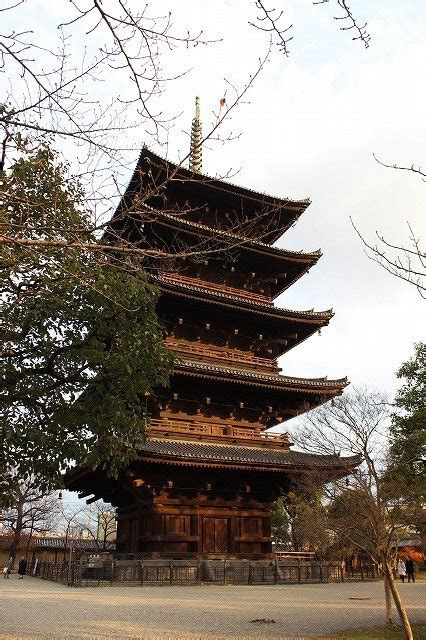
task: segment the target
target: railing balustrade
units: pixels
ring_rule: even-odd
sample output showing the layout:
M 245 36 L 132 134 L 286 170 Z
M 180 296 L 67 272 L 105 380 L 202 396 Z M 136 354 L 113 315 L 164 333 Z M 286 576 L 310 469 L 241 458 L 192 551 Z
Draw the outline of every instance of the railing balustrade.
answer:
M 199 561 L 181 560 L 115 559 L 101 562 L 76 561 L 57 563 L 40 562 L 36 565 L 30 564 L 28 568 L 28 575 L 34 575 L 41 578 L 77 587 L 112 585 L 140 586 L 147 585 L 197 585 L 201 583 L 220 584 L 262 585 L 337 582 L 359 580 L 374 580 L 380 578 L 378 569 L 372 566 L 365 566 L 354 568 L 343 568 L 341 563 L 333 562 L 293 560 L 262 561 L 248 560 L 223 560 Z

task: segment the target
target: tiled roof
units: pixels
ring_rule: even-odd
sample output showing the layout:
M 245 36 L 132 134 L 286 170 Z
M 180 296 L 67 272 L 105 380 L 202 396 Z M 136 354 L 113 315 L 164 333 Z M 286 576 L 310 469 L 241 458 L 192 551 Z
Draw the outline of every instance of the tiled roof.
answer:
M 74 549 L 91 550 L 95 551 L 100 549 L 103 545 L 101 541 L 97 541 L 88 539 L 81 539 L 71 540 L 64 537 L 50 538 L 52 537 L 37 537 L 33 539 L 33 546 L 37 548 L 62 549 L 69 549 L 71 544 Z M 108 550 L 115 550 L 115 542 L 110 542 L 106 542 L 105 548 Z
M 329 310 L 318 312 L 311 310 L 301 311 L 297 311 L 274 307 L 272 303 L 267 303 L 241 296 L 222 293 L 215 290 L 209 290 L 206 286 L 205 288 L 176 281 L 172 277 L 155 275 L 151 274 L 149 277 L 151 281 L 161 286 L 162 285 L 170 286 L 177 290 L 181 290 L 205 295 L 212 299 L 227 301 L 232 304 L 236 302 L 240 304 L 245 305 L 247 309 L 259 311 L 275 316 L 298 320 L 302 322 L 321 321 L 327 321 L 333 317 L 333 311 Z
M 216 377 L 225 377 L 243 381 L 250 381 L 258 383 L 264 383 L 270 386 L 276 386 L 280 388 L 287 387 L 296 390 L 320 392 L 330 390 L 340 390 L 347 386 L 348 382 L 346 378 L 334 380 L 328 380 L 325 378 L 300 378 L 285 376 L 278 374 L 270 374 L 254 371 L 250 371 L 234 368 L 198 362 L 184 361 L 176 365 L 175 371 L 185 374 L 197 373 L 209 375 Z
M 247 447 L 236 445 L 204 443 L 194 441 L 174 440 L 150 438 L 140 448 L 141 457 L 158 458 L 170 458 L 183 461 L 193 461 L 199 463 L 220 463 L 225 466 L 235 464 L 239 465 L 243 464 L 258 467 L 281 469 L 294 468 L 318 468 L 339 469 L 352 468 L 361 462 L 357 456 L 344 458 L 328 455 L 324 456 L 289 450 L 254 447 Z
M 298 200 L 287 198 L 273 196 L 250 189 L 246 187 L 242 187 L 233 183 L 215 178 L 206 174 L 199 173 L 195 173 L 160 156 L 152 151 L 145 145 L 141 151 L 132 180 L 137 176 L 137 171 L 145 157 L 153 163 L 171 168 L 170 172 L 175 171 L 183 176 L 192 182 L 205 184 L 212 188 L 219 189 L 226 192 L 233 192 L 248 199 L 266 201 L 279 204 L 282 208 L 286 206 L 290 208 L 298 209 L 302 212 L 308 207 L 311 202 L 309 198 Z
M 101 542 L 90 539 L 82 539 L 82 538 L 71 540 L 69 538 L 63 537 L 33 536 L 30 543 L 30 548 L 57 549 L 69 549 L 72 541 L 73 548 L 90 551 L 98 551 L 102 545 L 103 546 Z M 4 549 L 9 548 L 12 540 L 11 535 L 0 535 L 0 549 Z M 106 550 L 115 550 L 115 542 L 111 541 L 107 541 L 105 546 Z M 28 537 L 24 535 L 24 539 L 27 541 Z
M 176 224 L 200 230 L 216 236 L 221 236 L 239 244 L 236 246 L 247 246 L 262 249 L 269 255 L 275 255 L 278 257 L 293 260 L 310 264 L 317 261 L 322 254 L 320 250 L 310 252 L 294 251 L 272 246 L 259 240 L 254 239 L 212 227 L 185 219 L 182 214 L 178 215 L 169 214 L 152 208 L 144 203 L 144 209 L 153 214 L 153 219 L 163 218 Z

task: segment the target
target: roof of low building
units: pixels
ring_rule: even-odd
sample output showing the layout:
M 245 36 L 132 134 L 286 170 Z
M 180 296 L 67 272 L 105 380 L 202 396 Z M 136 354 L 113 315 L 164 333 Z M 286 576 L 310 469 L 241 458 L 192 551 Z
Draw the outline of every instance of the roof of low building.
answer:
M 73 549 L 91 551 L 97 551 L 101 549 L 114 550 L 115 548 L 115 542 L 111 541 L 107 541 L 104 548 L 103 541 L 83 538 L 76 539 L 72 539 L 64 537 L 34 537 L 32 546 L 35 548 L 56 549 L 69 549 L 72 547 Z
M 31 539 L 29 546 L 30 550 L 39 549 L 61 550 L 70 549 L 70 544 L 75 549 L 79 550 L 94 551 L 98 551 L 104 549 L 103 542 L 98 540 L 83 538 L 72 539 L 64 536 L 34 536 Z M 0 535 L 0 549 L 9 549 L 12 542 L 12 536 L 7 534 Z M 115 542 L 111 541 L 107 541 L 105 545 L 105 550 L 115 550 Z M 23 540 L 26 546 L 28 540 L 28 535 L 24 533 Z

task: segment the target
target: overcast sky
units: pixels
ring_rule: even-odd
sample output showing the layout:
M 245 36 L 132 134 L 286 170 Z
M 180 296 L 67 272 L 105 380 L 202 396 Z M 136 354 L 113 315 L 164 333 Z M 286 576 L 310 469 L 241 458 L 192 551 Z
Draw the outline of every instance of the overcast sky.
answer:
M 387 162 L 426 164 L 424 145 L 426 129 L 424 67 L 425 59 L 426 3 L 395 0 L 352 0 L 351 7 L 360 20 L 367 20 L 372 39 L 369 50 L 340 30 L 331 16 L 339 14 L 333 6 L 312 6 L 311 0 L 279 1 L 274 4 L 285 8 L 289 23 L 294 23 L 289 59 L 276 52 L 249 94 L 250 103 L 234 113 L 232 127 L 243 135 L 236 141 L 204 151 L 204 170 L 211 175 L 240 169 L 233 182 L 278 196 L 309 197 L 313 202 L 297 224 L 278 243 L 284 248 L 310 250 L 321 248 L 324 254 L 318 265 L 279 298 L 278 305 L 294 309 L 334 309 L 336 315 L 320 337 L 316 335 L 286 355 L 281 362 L 285 375 L 347 377 L 355 385 L 372 385 L 393 394 L 398 385 L 394 372 L 412 353 L 412 344 L 425 337 L 425 303 L 413 287 L 390 276 L 367 258 L 349 220 L 350 215 L 366 237 L 372 239 L 377 228 L 390 240 L 400 242 L 407 237 L 406 220 L 425 236 L 424 203 L 426 184 L 414 175 L 383 168 L 374 161 L 373 152 Z M 255 68 L 257 58 L 265 52 L 266 38 L 247 24 L 255 15 L 249 2 L 164 3 L 173 10 L 175 23 L 204 28 L 208 36 L 224 38 L 220 44 L 173 54 L 173 65 L 192 65 L 192 72 L 169 88 L 167 99 L 185 112 L 170 136 L 170 158 L 186 150 L 186 137 L 179 132 L 190 124 L 195 94 L 200 94 L 205 130 L 224 89 L 224 76 L 241 84 Z

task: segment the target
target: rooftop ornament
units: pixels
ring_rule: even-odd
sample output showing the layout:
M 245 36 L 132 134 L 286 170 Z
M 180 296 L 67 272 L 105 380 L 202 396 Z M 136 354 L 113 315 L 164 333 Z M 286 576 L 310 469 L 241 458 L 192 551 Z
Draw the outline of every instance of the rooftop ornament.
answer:
M 202 126 L 200 116 L 200 100 L 197 95 L 195 102 L 195 114 L 192 121 L 191 132 L 191 140 L 189 162 L 189 166 L 190 170 L 196 173 L 201 173 L 202 169 Z

